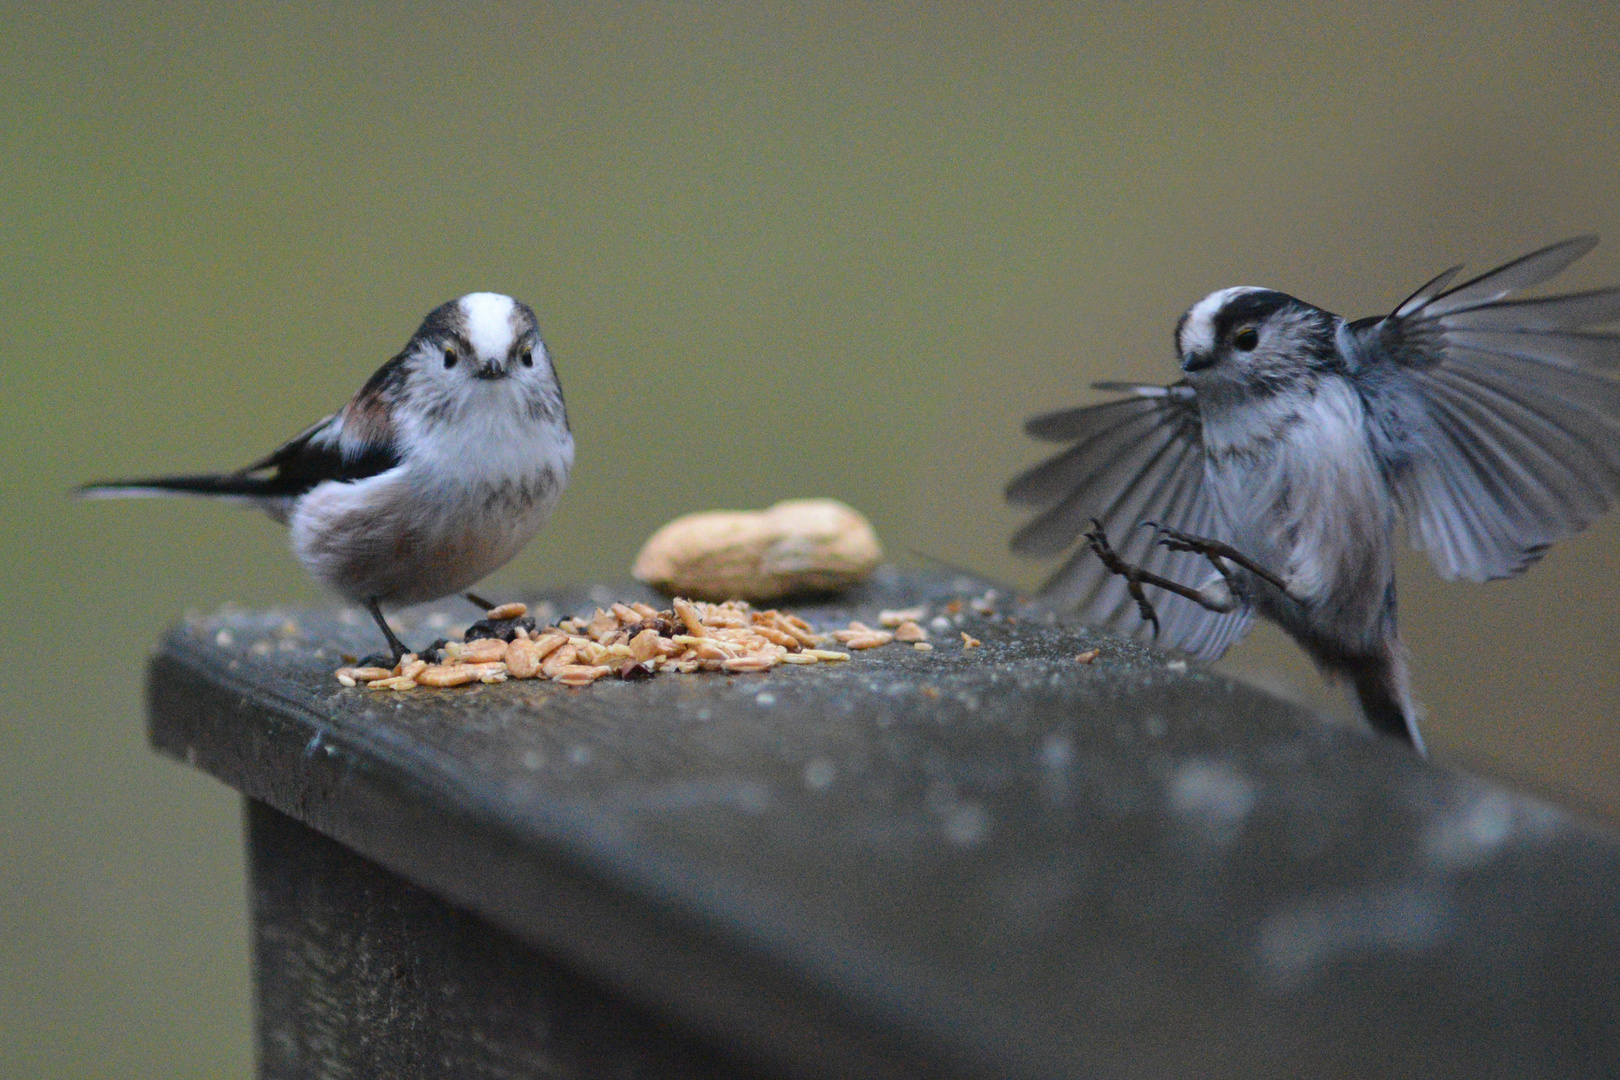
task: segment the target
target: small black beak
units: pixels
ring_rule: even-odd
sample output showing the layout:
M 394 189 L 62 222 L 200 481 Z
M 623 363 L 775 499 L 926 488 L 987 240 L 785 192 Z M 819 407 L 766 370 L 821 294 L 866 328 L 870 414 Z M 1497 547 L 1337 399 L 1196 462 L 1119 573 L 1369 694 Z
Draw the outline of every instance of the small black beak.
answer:
M 1214 365 L 1216 361 L 1216 357 L 1213 351 L 1208 352 L 1196 352 L 1185 355 L 1180 362 L 1183 372 L 1192 373 L 1206 369 Z
M 491 361 L 483 365 L 473 373 L 475 378 L 483 380 L 497 380 L 503 378 L 507 375 L 506 368 L 497 362 Z

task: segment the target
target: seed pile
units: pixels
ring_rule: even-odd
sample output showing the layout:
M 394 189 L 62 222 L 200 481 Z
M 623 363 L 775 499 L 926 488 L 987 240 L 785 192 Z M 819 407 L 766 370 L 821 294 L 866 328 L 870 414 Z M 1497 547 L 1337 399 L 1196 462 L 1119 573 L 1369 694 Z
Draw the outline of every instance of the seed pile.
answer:
M 765 671 L 780 664 L 801 665 L 849 660 L 849 653 L 820 648 L 828 635 L 850 650 L 870 649 L 900 640 L 926 651 L 928 632 L 916 621 L 926 615 L 926 608 L 881 612 L 879 630 L 856 621 L 830 635 L 817 634 L 802 618 L 774 609 L 760 611 L 741 600 L 712 603 L 675 598 L 671 609 L 660 611 L 644 603 L 616 603 L 587 619 L 569 618 L 540 630 L 521 602 L 490 608 L 485 618 L 469 628 L 464 642 L 438 642 L 423 657 L 408 653 L 395 667 L 351 666 L 338 669 L 334 676 L 345 686 L 365 685 L 372 690 L 404 690 L 419 686 L 442 687 L 542 678 L 577 687 L 605 678 L 642 679 L 666 672 L 722 671 L 732 673 Z

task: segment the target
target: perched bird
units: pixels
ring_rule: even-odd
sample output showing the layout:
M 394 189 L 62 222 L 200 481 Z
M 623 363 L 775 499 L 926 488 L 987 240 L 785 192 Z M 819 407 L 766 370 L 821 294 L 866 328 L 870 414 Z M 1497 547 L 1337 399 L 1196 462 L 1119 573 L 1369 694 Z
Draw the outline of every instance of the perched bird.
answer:
M 559 383 L 530 307 L 499 293 L 471 293 L 432 310 L 400 353 L 383 365 L 341 410 L 316 423 L 261 460 L 236 472 L 91 484 L 79 489 L 86 499 L 179 494 L 229 499 L 257 505 L 290 528 L 291 547 L 301 564 L 320 583 L 370 611 L 398 660 L 407 650 L 383 619 L 380 604 L 411 605 L 461 591 L 509 561 L 547 521 L 570 476 L 575 450 Z
M 1445 578 L 1482 581 L 1520 574 L 1554 542 L 1585 528 L 1620 496 L 1620 382 L 1603 375 L 1620 363 L 1620 335 L 1585 330 L 1620 320 L 1620 287 L 1529 299 L 1505 299 L 1556 274 L 1596 246 L 1585 236 L 1544 248 L 1452 288 L 1455 267 L 1421 287 L 1390 314 L 1351 322 L 1283 293 L 1254 287 L 1223 288 L 1195 304 L 1176 325 L 1176 348 L 1185 378 L 1169 386 L 1102 383 L 1096 388 L 1128 394 L 1124 399 L 1036 416 L 1025 425 L 1032 437 L 1074 444 L 1010 482 L 1008 500 L 1045 509 L 1011 541 L 1015 553 L 1048 557 L 1083 542 L 1045 585 L 1044 596 L 1090 621 L 1161 641 L 1201 659 L 1218 658 L 1260 615 L 1282 626 L 1330 678 L 1348 679 L 1372 728 L 1424 750 L 1396 618 L 1395 519 Z

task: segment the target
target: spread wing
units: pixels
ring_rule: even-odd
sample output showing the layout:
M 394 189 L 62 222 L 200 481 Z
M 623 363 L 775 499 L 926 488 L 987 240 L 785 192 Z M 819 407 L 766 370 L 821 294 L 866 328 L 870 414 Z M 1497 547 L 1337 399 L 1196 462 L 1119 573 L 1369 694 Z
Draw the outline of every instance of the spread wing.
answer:
M 1197 404 L 1191 387 L 1181 383 L 1166 387 L 1098 383 L 1098 389 L 1128 391 L 1131 396 L 1117 401 L 1037 416 L 1026 423 L 1027 432 L 1038 439 L 1074 444 L 1014 479 L 1005 490 L 1010 502 L 1044 509 L 1015 535 L 1011 548 L 1020 555 L 1051 557 L 1070 548 L 1090 526 L 1091 518 L 1100 521 L 1117 552 L 1128 562 L 1196 588 L 1211 575 L 1211 567 L 1198 556 L 1153 545 L 1153 531 L 1140 525 L 1151 520 L 1195 535 L 1221 539 L 1214 509 L 1204 490 L 1204 457 Z M 1086 622 L 1141 638 L 1151 637 L 1151 628 L 1141 617 L 1121 578 L 1109 572 L 1086 545 L 1080 546 L 1046 584 L 1042 595 L 1060 607 L 1071 608 Z M 1149 595 L 1163 624 L 1159 643 L 1180 649 L 1202 660 L 1218 657 L 1249 627 L 1254 614 L 1244 607 L 1227 614 L 1213 613 L 1181 597 L 1150 588 Z
M 1413 546 L 1427 552 L 1442 577 L 1480 581 L 1517 574 L 1536 561 L 1550 544 L 1584 528 L 1620 498 L 1620 383 L 1606 375 L 1620 365 L 1620 335 L 1588 330 L 1620 319 L 1620 287 L 1525 300 L 1504 297 L 1548 279 L 1591 250 L 1596 238 L 1582 237 L 1544 248 L 1446 291 L 1455 268 L 1423 287 L 1386 318 L 1363 320 L 1348 327 L 1354 350 L 1353 375 L 1367 406 L 1370 437 L 1394 492 Z

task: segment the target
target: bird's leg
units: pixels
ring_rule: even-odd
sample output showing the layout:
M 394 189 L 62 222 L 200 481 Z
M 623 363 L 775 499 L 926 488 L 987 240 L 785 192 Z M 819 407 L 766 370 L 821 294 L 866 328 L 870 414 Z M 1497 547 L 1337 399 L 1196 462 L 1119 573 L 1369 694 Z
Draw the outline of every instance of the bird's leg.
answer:
M 1155 609 L 1145 596 L 1143 585 L 1151 585 L 1179 595 L 1209 610 L 1222 613 L 1232 610 L 1231 601 L 1213 598 L 1203 590 L 1184 585 L 1125 562 L 1112 548 L 1100 521 L 1092 519 L 1093 529 L 1083 535 L 1090 547 L 1108 570 L 1125 578 L 1127 589 L 1137 604 L 1141 617 L 1152 625 L 1156 639 L 1161 629 Z
M 477 607 L 482 611 L 487 612 L 495 608 L 497 605 L 471 592 L 467 592 L 462 594 L 467 601 Z
M 367 598 L 365 605 L 386 638 L 393 653 L 392 666 L 397 666 L 403 657 L 411 651 L 400 640 L 386 622 L 380 610 L 377 598 Z
M 1245 569 L 1271 584 L 1284 594 L 1293 598 L 1286 583 L 1279 577 L 1229 545 L 1213 539 L 1197 537 L 1157 522 L 1147 521 L 1141 525 L 1155 529 L 1155 542 L 1169 550 L 1194 553 L 1203 556 L 1229 584 L 1233 584 L 1233 572 L 1227 562 Z

